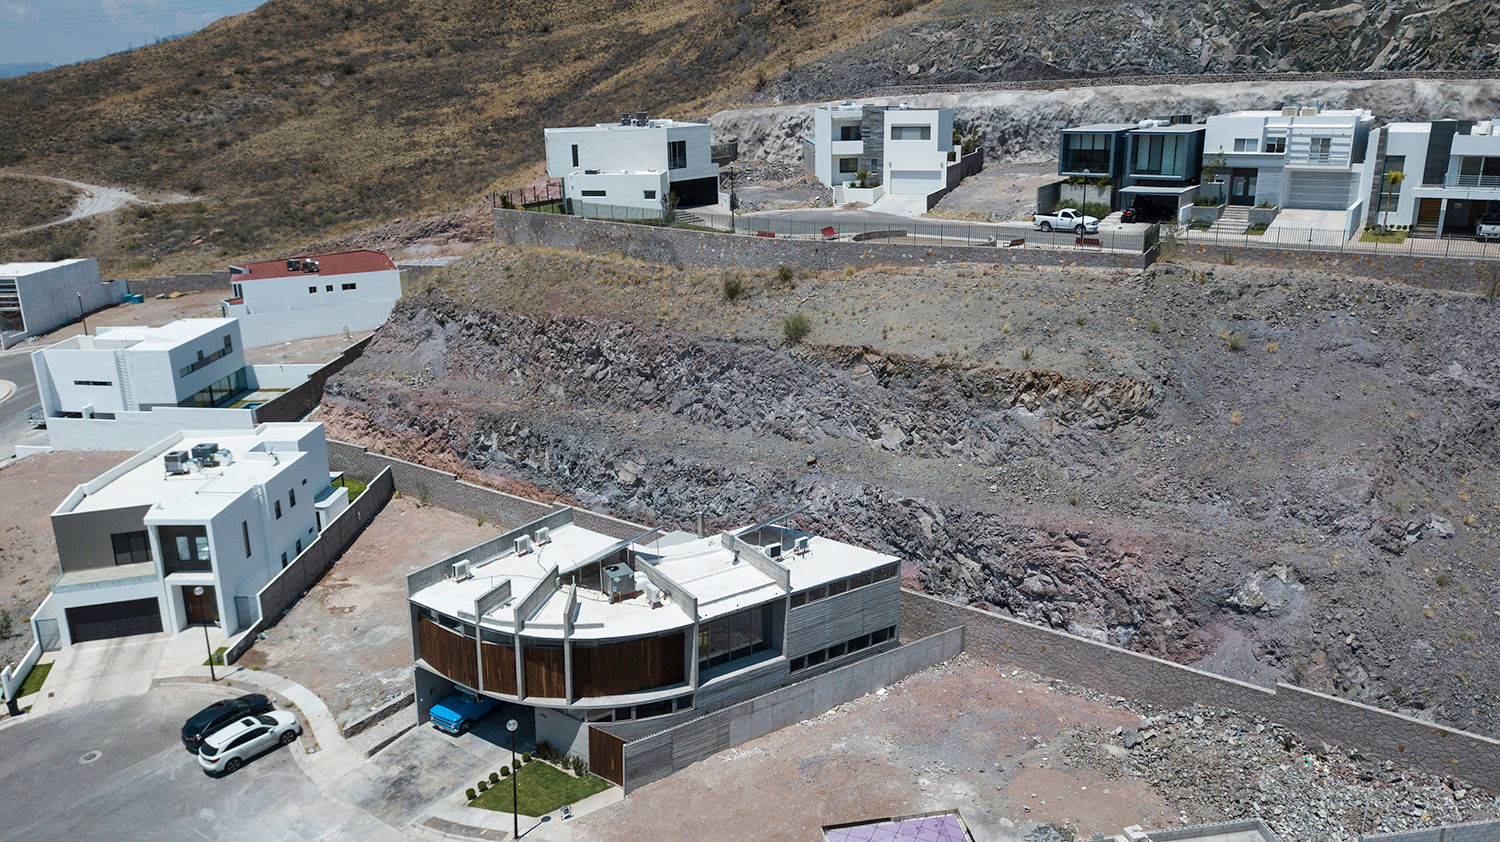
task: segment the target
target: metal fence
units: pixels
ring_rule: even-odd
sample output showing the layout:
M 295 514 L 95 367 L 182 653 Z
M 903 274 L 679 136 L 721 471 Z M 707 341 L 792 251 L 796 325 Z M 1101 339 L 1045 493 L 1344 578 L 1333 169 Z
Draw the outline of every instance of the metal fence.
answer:
M 1486 260 L 1500 259 L 1500 242 L 1461 235 L 1434 237 L 1380 235 L 1365 233 L 1349 238 L 1339 229 L 1272 228 L 1256 233 L 1249 232 L 1237 233 L 1188 230 L 1178 234 L 1178 239 L 1185 244 L 1206 244 L 1222 247 L 1317 251 L 1321 252 L 1463 258 Z

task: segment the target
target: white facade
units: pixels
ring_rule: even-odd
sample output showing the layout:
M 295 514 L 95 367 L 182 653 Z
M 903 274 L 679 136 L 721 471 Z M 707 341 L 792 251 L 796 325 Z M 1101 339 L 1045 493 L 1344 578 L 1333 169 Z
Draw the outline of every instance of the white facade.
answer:
M 885 193 L 895 195 L 929 195 L 947 187 L 947 168 L 954 160 L 952 109 L 915 109 L 904 106 L 886 107 L 865 107 L 847 101 L 815 109 L 813 117 L 813 136 L 807 139 L 806 152 L 810 159 L 809 169 L 820 182 L 830 187 L 845 187 L 857 181 L 856 173 L 864 169 L 879 178 Z
M 1473 234 L 1476 221 L 1500 213 L 1500 124 L 1493 120 L 1465 121 L 1394 123 L 1381 128 L 1370 140 L 1373 184 L 1384 189 L 1375 194 L 1376 201 L 1371 207 L 1370 223 L 1411 226 L 1415 236 L 1434 236 L 1440 233 Z M 1404 177 L 1398 186 L 1389 186 L 1388 173 L 1400 170 Z
M 1206 167 L 1223 159 L 1224 168 L 1215 176 L 1230 203 L 1345 212 L 1364 201 L 1369 181 L 1364 163 L 1367 139 L 1374 120 L 1367 110 L 1322 110 L 1315 108 L 1288 107 L 1278 111 L 1239 111 L 1207 118 L 1203 156 Z
M 232 637 L 258 618 L 257 592 L 318 537 L 317 503 L 348 492 L 330 487 L 326 443 L 321 423 L 265 424 L 240 435 L 219 430 L 176 433 L 74 490 L 51 515 L 62 571 L 45 606 L 58 622 L 62 644 L 129 634 L 181 630 L 190 624 L 213 621 Z M 217 465 L 206 460 L 183 473 L 175 473 L 164 464 L 167 453 L 212 447 Z
M 259 347 L 307 338 L 373 330 L 383 324 L 402 295 L 400 272 L 386 254 L 373 251 L 358 251 L 260 262 L 231 268 L 231 297 L 221 302 L 221 315 L 239 319 L 241 332 L 248 347 Z
M 676 191 L 680 205 L 711 204 L 717 200 L 719 168 L 712 160 L 710 127 L 706 124 L 662 119 L 631 118 L 627 121 L 622 114 L 621 122 L 582 127 L 546 128 L 544 132 L 548 177 L 562 179 L 565 198 L 574 204 L 575 214 L 580 204 L 636 209 L 645 215 L 660 214 L 664 196 Z
M 235 406 L 259 389 L 287 390 L 302 384 L 318 365 L 245 365 L 239 325 L 236 319 L 184 319 L 159 327 L 102 327 L 97 334 L 73 337 L 33 353 L 31 357 L 48 431 L 49 445 L 55 449 L 130 449 L 146 447 L 180 429 L 251 429 L 257 425 L 253 406 Z
M 27 337 L 47 333 L 84 315 L 122 302 L 126 284 L 117 281 L 101 282 L 97 261 L 89 258 L 37 263 L 0 263 L 0 347 L 8 347 Z

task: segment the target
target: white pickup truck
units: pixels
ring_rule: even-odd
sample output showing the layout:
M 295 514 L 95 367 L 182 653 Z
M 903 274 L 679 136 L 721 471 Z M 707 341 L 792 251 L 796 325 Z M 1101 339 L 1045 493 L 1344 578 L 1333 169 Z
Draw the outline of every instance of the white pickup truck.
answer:
M 1071 230 L 1080 235 L 1087 233 L 1097 233 L 1099 228 L 1099 220 L 1094 217 L 1085 215 L 1076 209 L 1064 208 L 1053 214 L 1039 214 L 1034 217 L 1033 223 L 1034 227 L 1044 232 L 1049 232 L 1055 230 Z
M 1488 216 L 1478 221 L 1476 225 L 1476 237 L 1482 239 L 1487 239 L 1500 238 L 1500 216 Z

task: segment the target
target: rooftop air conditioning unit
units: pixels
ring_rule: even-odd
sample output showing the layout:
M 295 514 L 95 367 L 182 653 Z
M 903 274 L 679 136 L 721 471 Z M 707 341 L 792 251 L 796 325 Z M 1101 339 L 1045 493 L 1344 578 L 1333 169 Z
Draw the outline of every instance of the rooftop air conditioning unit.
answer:
M 782 544 L 778 542 L 769 544 L 764 547 L 764 551 L 766 555 L 772 558 L 777 558 L 781 556 L 782 552 Z
M 303 268 L 311 272 L 316 273 L 320 271 L 319 261 L 314 260 L 303 260 Z
M 632 121 L 632 116 L 630 112 L 621 112 L 619 115 L 619 121 L 620 125 L 627 126 L 631 125 Z
M 800 536 L 794 539 L 793 553 L 800 555 L 808 552 L 810 540 L 809 536 Z
M 605 579 L 604 592 L 614 601 L 636 590 L 635 574 L 625 563 L 614 563 L 603 567 L 602 571 Z
M 190 473 L 192 462 L 189 451 L 177 450 L 168 452 L 163 457 L 164 465 L 167 475 L 184 475 Z
M 527 535 L 521 535 L 514 540 L 514 550 L 516 555 L 523 555 L 529 553 L 533 547 L 533 543 L 531 537 Z
M 534 533 L 535 542 L 539 545 L 548 543 L 550 540 L 550 527 L 539 527 Z
M 290 272 L 300 271 L 301 267 L 301 260 L 297 258 L 286 259 L 286 269 Z
M 636 126 L 644 126 L 648 125 L 649 119 L 648 111 L 636 111 L 634 114 L 634 122 Z
M 1300 116 L 1314 116 L 1318 115 L 1320 110 L 1318 106 L 1308 106 L 1300 109 Z
M 218 467 L 219 463 L 218 455 L 219 447 L 217 443 L 204 443 L 195 445 L 190 449 L 191 459 L 203 468 Z
M 453 574 L 453 578 L 458 581 L 465 581 L 472 577 L 471 564 L 470 560 L 466 559 L 454 563 L 452 568 Z
M 1299 108 L 1295 106 L 1286 106 L 1281 109 L 1281 116 L 1286 117 L 1293 117 L 1298 116 Z

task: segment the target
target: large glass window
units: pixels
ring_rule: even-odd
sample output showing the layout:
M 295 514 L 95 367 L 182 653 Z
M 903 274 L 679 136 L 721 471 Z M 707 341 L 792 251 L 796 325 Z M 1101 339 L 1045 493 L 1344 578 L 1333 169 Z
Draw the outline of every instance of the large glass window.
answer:
M 668 143 L 669 169 L 681 169 L 687 167 L 687 146 L 686 141 L 671 141 Z
M 1268 137 L 1266 141 L 1265 151 L 1271 153 L 1284 154 L 1286 149 L 1286 136 L 1280 136 L 1278 137 Z
M 1061 168 L 1062 172 L 1082 172 L 1104 174 L 1109 174 L 1113 136 L 1106 134 L 1066 134 L 1064 138 L 1063 160 Z
M 849 174 L 856 173 L 859 168 L 859 159 L 855 157 L 843 157 L 838 159 L 839 163 L 839 172 L 842 174 Z
M 148 536 L 145 531 L 135 531 L 133 532 L 112 534 L 111 539 L 115 562 L 118 565 L 146 562 L 152 561 Z
M 162 526 L 157 528 L 159 541 L 162 548 L 164 565 L 168 574 L 176 572 L 197 572 L 212 570 L 209 544 L 205 526 Z
M 931 140 L 931 125 L 913 125 L 903 126 L 894 124 L 891 128 L 891 140 Z
M 1183 138 L 1177 135 L 1137 135 L 1135 141 L 1135 158 L 1133 173 L 1139 175 L 1151 175 L 1167 177 L 1181 177 L 1184 172 L 1184 156 L 1179 154 L 1183 148 Z
M 247 380 L 244 368 L 217 381 L 183 401 L 180 405 L 188 407 L 218 407 L 230 402 L 247 389 Z
M 1385 205 L 1384 210 L 1395 210 L 1395 204 L 1399 202 L 1400 184 L 1392 184 L 1390 180 L 1390 173 L 1401 172 L 1404 176 L 1405 164 L 1405 156 L 1391 155 L 1385 158 L 1384 168 L 1380 183 L 1380 201 Z
M 771 607 L 767 605 L 715 619 L 699 626 L 699 671 L 711 669 L 771 647 Z
M 839 139 L 842 141 L 857 141 L 862 140 L 861 126 L 857 125 L 846 125 L 840 127 L 840 135 Z

